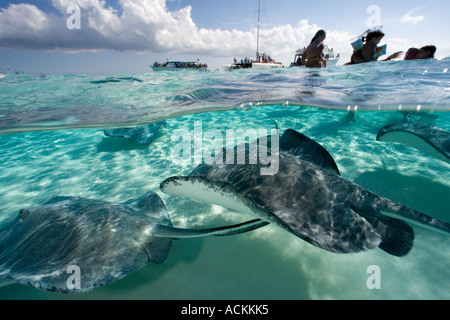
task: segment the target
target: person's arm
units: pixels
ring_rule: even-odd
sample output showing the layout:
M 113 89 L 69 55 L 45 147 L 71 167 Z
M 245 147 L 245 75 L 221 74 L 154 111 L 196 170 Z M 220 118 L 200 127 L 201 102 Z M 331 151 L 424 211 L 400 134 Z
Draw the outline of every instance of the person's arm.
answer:
M 318 47 L 319 49 L 320 54 L 318 56 L 319 60 L 322 64 L 323 68 L 326 68 L 327 62 L 327 61 L 328 60 L 324 59 L 323 54 L 324 47 L 323 43 Z
M 306 64 L 306 60 L 307 54 L 309 47 L 305 49 L 302 56 L 302 65 L 305 65 Z
M 397 52 L 391 55 L 387 58 L 382 61 L 387 61 L 392 60 L 398 58 L 402 53 L 403 55 L 403 51 L 398 51 L 400 52 Z
M 302 56 L 301 61 L 302 65 L 305 65 L 306 63 L 306 52 L 304 52 Z

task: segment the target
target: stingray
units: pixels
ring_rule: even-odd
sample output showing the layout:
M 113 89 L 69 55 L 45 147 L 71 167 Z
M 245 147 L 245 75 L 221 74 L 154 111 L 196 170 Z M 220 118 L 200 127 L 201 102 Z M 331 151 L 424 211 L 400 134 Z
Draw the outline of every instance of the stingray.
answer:
M 129 81 L 133 82 L 134 81 L 138 82 L 143 83 L 143 80 L 133 77 L 122 77 L 116 78 L 111 77 L 101 80 L 90 81 L 90 83 L 95 84 L 99 84 L 114 83 L 118 83 L 124 81 Z
M 383 127 L 378 133 L 377 138 L 378 141 L 389 141 L 402 143 L 412 147 L 430 155 L 445 162 L 450 163 L 450 132 L 423 122 L 408 120 Z
M 66 293 L 82 293 L 104 286 L 120 279 L 148 263 L 162 264 L 169 255 L 173 239 L 213 236 L 226 236 L 250 231 L 268 224 L 259 220 L 254 220 L 238 225 L 209 229 L 181 229 L 173 227 L 166 208 L 161 198 L 152 191 L 142 197 L 119 204 L 73 197 L 56 197 L 39 207 L 21 210 L 19 214 L 2 223 L 0 227 L 0 279 L 5 279 L 45 290 Z M 67 284 L 74 270 L 74 265 L 79 271 L 79 288 Z
M 279 142 L 279 171 L 272 175 L 261 175 L 262 163 L 240 162 L 235 152 L 235 164 L 217 161 L 212 164 L 201 164 L 188 176 L 172 177 L 162 182 L 160 188 L 166 194 L 189 197 L 198 201 L 219 205 L 240 212 L 253 215 L 267 222 L 275 224 L 313 245 L 335 253 L 354 253 L 379 248 L 394 256 L 405 256 L 413 246 L 414 231 L 405 221 L 412 222 L 448 234 L 450 230 L 450 225 L 379 196 L 342 177 L 336 164 L 331 155 L 320 144 L 293 130 L 287 130 Z M 225 157 L 225 150 L 217 157 Z M 246 161 L 251 157 L 246 153 Z
M 141 145 L 149 145 L 154 139 L 156 134 L 163 125 L 166 126 L 166 121 L 156 123 L 130 128 L 124 128 L 109 130 L 105 130 L 104 133 L 106 136 L 113 137 L 120 137 L 124 138 Z

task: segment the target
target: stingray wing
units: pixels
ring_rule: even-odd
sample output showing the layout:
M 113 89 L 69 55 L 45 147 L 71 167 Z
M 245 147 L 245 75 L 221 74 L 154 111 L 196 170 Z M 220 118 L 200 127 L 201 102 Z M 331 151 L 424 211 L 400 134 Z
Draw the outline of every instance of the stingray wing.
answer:
M 316 142 L 308 137 L 296 131 L 289 129 L 283 135 L 280 140 L 280 150 L 284 151 L 290 154 L 295 156 L 304 161 L 312 163 L 324 169 L 330 170 L 340 175 L 339 169 L 333 158 L 326 149 Z
M 450 132 L 444 130 L 440 128 L 434 127 L 424 123 L 414 121 L 412 122 L 402 122 L 383 127 L 378 133 L 377 137 L 377 141 L 388 141 L 401 143 L 407 145 L 430 155 L 445 162 L 450 163 Z
M 262 213 L 258 205 L 256 205 L 252 199 L 244 195 L 237 189 L 229 183 L 225 182 L 217 181 L 212 180 L 206 177 L 198 176 L 190 176 L 188 177 L 172 177 L 167 179 L 161 183 L 160 188 L 163 192 L 170 195 L 187 197 L 204 203 L 219 205 L 232 210 L 255 216 L 260 216 Z
M 135 210 L 132 206 L 75 198 L 61 198 L 60 203 L 56 199 L 44 206 L 28 210 L 27 214 L 11 218 L 0 227 L 0 277 L 14 280 L 20 283 L 47 290 L 68 293 L 86 292 L 118 280 L 143 266 L 149 261 L 160 263 L 166 259 L 171 247 L 171 239 L 161 239 L 148 236 L 151 226 L 148 221 L 129 214 Z M 80 287 L 70 287 L 71 266 L 79 267 Z
M 297 213 L 286 211 L 275 213 L 286 225 L 290 232 L 309 243 L 331 252 L 343 254 L 350 253 L 357 253 L 373 249 L 379 246 L 382 241 L 381 237 L 378 233 L 366 219 L 362 217 L 352 208 L 342 205 L 338 205 L 330 208 L 325 212 L 314 211 L 309 213 L 306 219 L 296 219 Z

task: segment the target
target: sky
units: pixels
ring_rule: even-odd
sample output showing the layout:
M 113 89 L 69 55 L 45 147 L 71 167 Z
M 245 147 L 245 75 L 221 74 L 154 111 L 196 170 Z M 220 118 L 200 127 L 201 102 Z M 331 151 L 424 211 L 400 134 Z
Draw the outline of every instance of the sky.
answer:
M 258 0 L 23 0 L 0 1 L 0 69 L 10 67 L 32 74 L 76 74 L 111 75 L 119 73 L 145 74 L 154 61 L 177 60 L 200 60 L 212 69 L 221 68 L 222 64 L 231 63 L 234 58 L 254 57 L 256 53 L 256 33 L 258 10 Z M 293 60 L 296 50 L 307 45 L 318 30 L 323 29 L 327 31 L 326 43 L 342 56 L 340 64 L 347 63 L 352 52 L 350 42 L 370 27 L 379 24 L 386 35 L 382 42 L 388 44 L 388 53 L 434 44 L 438 49 L 436 57 L 450 56 L 450 37 L 445 31 L 450 30 L 450 0 L 332 0 L 313 1 L 299 0 L 261 0 L 260 22 L 261 34 L 261 49 L 286 66 Z

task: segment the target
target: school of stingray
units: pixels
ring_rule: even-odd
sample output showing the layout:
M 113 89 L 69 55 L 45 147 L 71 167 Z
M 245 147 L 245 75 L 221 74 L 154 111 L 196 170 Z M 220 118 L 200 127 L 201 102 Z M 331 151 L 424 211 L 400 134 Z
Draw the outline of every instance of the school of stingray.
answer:
M 120 203 L 113 203 L 97 200 L 60 196 L 34 208 L 24 209 L 0 225 L 0 278 L 45 290 L 66 293 L 82 293 L 107 285 L 120 279 L 149 263 L 163 264 L 170 252 L 173 239 L 213 236 L 229 236 L 252 231 L 272 223 L 313 245 L 336 254 L 355 253 L 378 248 L 393 256 L 406 256 L 413 246 L 414 232 L 410 222 L 449 235 L 450 224 L 431 217 L 379 196 L 342 177 L 337 165 L 325 148 L 299 132 L 289 129 L 276 139 L 272 136 L 266 137 L 271 143 L 265 152 L 278 152 L 278 173 L 270 175 L 262 175 L 260 170 L 268 165 L 257 161 L 251 161 L 251 155 L 247 152 L 244 159 L 237 159 L 239 153 L 235 153 L 234 165 L 218 160 L 221 164 L 201 164 L 187 176 L 170 177 L 161 183 L 160 188 L 163 193 L 221 206 L 242 213 L 244 217 L 250 216 L 254 219 L 240 224 L 207 229 L 180 229 L 172 225 L 169 213 L 162 199 L 155 192 L 148 192 L 139 198 Z M 377 140 L 404 143 L 450 164 L 450 133 L 427 124 L 407 119 L 383 128 L 378 133 Z M 150 144 L 164 122 L 133 128 L 105 130 L 105 135 L 125 138 L 139 144 Z M 77 265 L 81 270 L 81 288 L 69 289 L 67 285 L 67 267 Z M 226 149 L 215 157 L 225 157 Z M 252 144 L 246 143 L 246 150 L 252 149 Z

